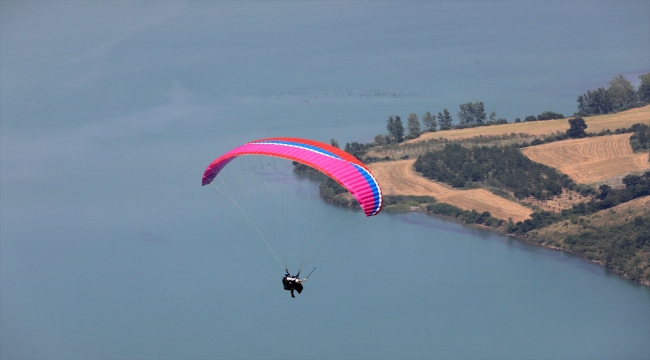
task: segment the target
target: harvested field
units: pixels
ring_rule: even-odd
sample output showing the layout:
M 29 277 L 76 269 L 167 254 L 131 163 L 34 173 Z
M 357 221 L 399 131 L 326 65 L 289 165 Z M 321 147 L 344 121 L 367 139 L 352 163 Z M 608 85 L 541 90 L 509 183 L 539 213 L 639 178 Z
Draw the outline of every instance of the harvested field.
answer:
M 588 184 L 640 170 L 650 169 L 647 153 L 633 153 L 629 140 L 632 134 L 626 134 L 596 137 L 555 142 L 521 149 L 523 153 L 532 160 L 558 169 L 579 183 Z
M 368 165 L 374 175 L 382 186 L 385 195 L 403 195 L 432 196 L 438 200 L 458 207 L 465 210 L 475 210 L 479 212 L 487 211 L 497 218 L 506 220 L 511 217 L 514 222 L 522 221 L 529 218 L 533 210 L 519 204 L 496 195 L 484 189 L 456 190 L 444 185 L 429 180 L 416 174 L 412 167 L 415 160 L 398 161 L 373 163 Z
M 635 124 L 640 123 L 650 124 L 650 105 L 644 107 L 629 110 L 615 114 L 610 114 L 598 116 L 586 117 L 584 118 L 587 125 L 588 125 L 587 132 L 597 133 L 603 130 L 609 130 L 613 131 L 619 128 L 628 128 Z
M 459 139 L 475 137 L 480 135 L 485 136 L 494 136 L 515 133 L 524 133 L 536 136 L 550 135 L 558 131 L 565 132 L 569 127 L 567 119 L 529 122 L 515 123 L 464 129 L 441 131 L 426 133 L 416 139 L 411 140 L 405 143 L 415 143 L 436 138 Z M 585 117 L 585 121 L 588 126 L 587 132 L 597 133 L 603 130 L 609 130 L 614 131 L 619 128 L 628 128 L 637 123 L 650 123 L 650 105 L 644 107 L 629 110 L 615 114 Z
M 524 206 L 496 195 L 485 189 L 473 189 L 469 190 L 457 190 L 445 197 L 440 198 L 440 201 L 453 205 L 465 210 L 475 210 L 479 212 L 489 211 L 493 217 L 505 220 L 511 218 L 515 222 L 523 221 L 530 218 L 530 214 L 532 214 L 533 210 Z

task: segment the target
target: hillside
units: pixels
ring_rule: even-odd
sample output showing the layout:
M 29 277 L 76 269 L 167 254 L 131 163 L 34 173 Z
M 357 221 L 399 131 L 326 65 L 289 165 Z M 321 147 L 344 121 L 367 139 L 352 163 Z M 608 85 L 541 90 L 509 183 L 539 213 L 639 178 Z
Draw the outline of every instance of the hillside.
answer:
M 516 134 L 523 133 L 535 136 L 551 135 L 557 132 L 565 132 L 568 128 L 567 119 L 526 122 L 461 129 L 432 132 L 425 133 L 416 139 L 407 141 L 403 144 L 408 144 L 422 142 L 427 140 L 445 138 L 449 140 L 463 139 L 481 136 L 499 136 L 514 133 Z M 597 116 L 583 117 L 588 127 L 586 131 L 592 133 L 598 133 L 604 130 L 614 131 L 619 128 L 628 128 L 637 123 L 650 123 L 650 105 L 644 107 L 632 109 L 615 114 L 610 114 Z
M 549 246 L 577 253 L 592 261 L 602 264 L 622 275 L 646 284 L 650 284 L 650 196 L 645 196 L 587 216 L 581 216 L 575 217 L 570 220 L 562 221 L 537 230 L 530 231 L 527 236 L 530 241 L 543 245 Z
M 380 134 L 372 144 L 346 144 L 346 150 L 366 162 L 383 189 L 387 211 L 402 211 L 417 210 L 449 217 L 465 223 L 486 226 L 546 246 L 572 252 L 599 263 L 631 279 L 650 285 L 650 177 L 646 133 L 637 124 L 650 124 L 650 105 L 614 114 L 584 118 L 589 136 L 577 139 L 567 139 L 568 119 L 552 120 L 488 126 L 426 133 L 416 139 L 399 143 Z M 321 195 L 327 200 L 340 205 L 354 206 L 345 190 L 333 182 L 321 185 Z
M 519 203 L 496 195 L 484 189 L 458 190 L 418 175 L 408 166 L 414 160 L 373 162 L 369 165 L 389 195 L 403 195 L 432 196 L 439 200 L 466 210 L 488 211 L 499 219 L 511 218 L 515 221 L 527 218 L 535 208 L 553 212 L 559 212 L 576 204 L 590 199 L 589 195 L 570 189 L 564 189 L 563 193 L 551 199 L 542 200 L 531 197 L 521 199 Z M 571 177 L 577 183 L 594 185 L 607 184 L 616 187 L 622 186 L 622 178 L 629 173 L 639 173 L 650 168 L 647 153 L 633 153 L 629 141 L 631 133 L 560 141 L 525 148 L 521 151 L 532 160 L 555 168 Z M 567 119 L 487 126 L 425 133 L 419 138 L 402 143 L 372 147 L 366 155 L 380 159 L 387 157 L 391 159 L 402 158 L 413 159 L 428 152 L 443 149 L 450 142 L 458 142 L 462 147 L 481 146 L 503 146 L 532 140 L 540 136 L 565 132 L 568 128 Z M 639 122 L 650 122 L 650 105 L 614 114 L 585 117 L 589 132 L 627 128 Z M 531 209 L 520 204 L 525 202 Z

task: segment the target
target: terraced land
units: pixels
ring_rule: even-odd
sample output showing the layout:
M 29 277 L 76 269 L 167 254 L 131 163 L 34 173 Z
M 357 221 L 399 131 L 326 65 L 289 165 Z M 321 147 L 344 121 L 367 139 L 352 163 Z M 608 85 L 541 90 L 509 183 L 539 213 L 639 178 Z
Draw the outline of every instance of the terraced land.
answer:
M 557 169 L 566 174 L 579 183 L 589 184 L 615 177 L 632 172 L 650 169 L 650 164 L 647 153 L 633 153 L 629 140 L 632 134 L 626 134 L 560 141 L 526 148 L 521 151 L 532 160 Z
M 485 136 L 494 136 L 514 133 L 518 134 L 523 133 L 536 136 L 543 136 L 553 134 L 559 131 L 564 133 L 569 127 L 567 119 L 514 123 L 463 129 L 441 131 L 426 133 L 416 139 L 411 140 L 405 143 L 415 143 L 437 138 L 445 138 L 451 140 L 476 137 L 480 135 Z M 632 109 L 615 114 L 585 117 L 584 120 L 588 127 L 586 131 L 592 133 L 598 133 L 603 130 L 609 130 L 613 131 L 619 128 L 628 128 L 637 123 L 644 123 L 648 124 L 650 121 L 650 105 L 644 107 Z
M 430 150 L 428 140 L 445 138 L 449 140 L 471 139 L 480 136 L 486 137 L 519 134 L 527 134 L 533 136 L 543 136 L 566 131 L 568 127 L 568 119 L 515 123 L 501 125 L 426 133 L 417 139 L 408 141 L 394 148 L 375 148 L 370 155 L 382 158 L 387 155 L 393 158 L 409 155 L 410 160 L 371 163 L 369 166 L 382 185 L 384 192 L 389 195 L 430 195 L 438 200 L 466 210 L 488 211 L 495 217 L 502 219 L 512 218 L 516 222 L 530 218 L 532 209 L 494 194 L 484 189 L 457 190 L 442 184 L 434 182 L 416 174 L 412 167 L 414 157 Z M 556 168 L 570 176 L 578 183 L 591 184 L 609 179 L 620 178 L 627 173 L 642 170 L 650 169 L 647 153 L 634 154 L 629 143 L 630 134 L 624 134 L 573 140 L 567 140 L 523 149 L 524 153 L 533 160 Z M 650 106 L 613 114 L 583 118 L 588 126 L 587 131 L 597 133 L 603 130 L 615 131 L 620 128 L 628 128 L 637 123 L 650 123 Z M 544 210 L 558 212 L 584 199 L 577 194 L 568 192 L 553 200 L 542 202 L 531 199 L 523 200 Z
M 533 211 L 529 208 L 496 195 L 484 189 L 458 190 L 449 187 L 429 180 L 416 174 L 412 167 L 415 160 L 404 160 L 398 161 L 370 163 L 368 166 L 381 185 L 385 195 L 401 195 L 432 196 L 439 201 L 453 205 L 465 210 L 475 210 L 479 212 L 489 211 L 493 217 L 505 220 L 509 218 L 516 222 L 528 219 Z

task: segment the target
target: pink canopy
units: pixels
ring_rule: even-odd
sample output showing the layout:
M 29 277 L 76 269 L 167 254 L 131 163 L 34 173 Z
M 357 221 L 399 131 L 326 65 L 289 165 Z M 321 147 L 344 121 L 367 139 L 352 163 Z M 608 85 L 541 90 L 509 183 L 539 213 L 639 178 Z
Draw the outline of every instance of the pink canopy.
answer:
M 268 138 L 253 141 L 233 149 L 213 161 L 205 170 L 202 181 L 202 185 L 208 185 L 228 163 L 238 156 L 243 155 L 260 155 L 278 157 L 296 161 L 318 170 L 335 180 L 350 192 L 359 203 L 367 216 L 373 216 L 380 212 L 383 205 L 383 200 L 380 186 L 368 168 L 360 161 L 348 153 L 330 145 L 310 140 L 295 138 Z

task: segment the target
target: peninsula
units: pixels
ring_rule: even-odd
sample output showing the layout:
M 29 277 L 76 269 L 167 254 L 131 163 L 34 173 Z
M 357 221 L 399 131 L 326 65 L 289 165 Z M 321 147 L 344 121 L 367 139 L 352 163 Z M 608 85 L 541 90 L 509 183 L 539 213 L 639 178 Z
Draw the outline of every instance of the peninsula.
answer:
M 421 117 L 426 129 L 421 130 L 418 115 L 410 114 L 408 121 L 409 135 L 405 136 L 400 116 L 390 116 L 388 122 L 389 135 L 377 135 L 371 144 L 347 143 L 344 149 L 367 164 L 382 187 L 386 205 L 384 212 L 421 211 L 455 219 L 464 223 L 485 227 L 543 246 L 573 253 L 600 264 L 625 277 L 650 286 L 650 105 L 638 100 L 631 106 L 596 113 L 585 99 L 590 92 L 578 99 L 579 112 L 568 118 L 550 111 L 510 123 L 491 114 L 488 122 L 481 102 L 463 104 L 459 113 L 461 124 L 452 127 L 450 114 L 446 109 L 437 116 L 427 113 Z M 355 206 L 350 194 L 333 181 L 325 181 L 320 186 L 322 198 L 340 205 Z M 643 84 L 650 86 L 650 73 L 639 88 L 639 98 L 643 100 Z M 332 145 L 339 145 L 333 138 Z

